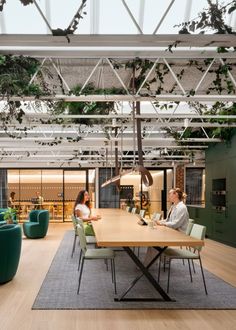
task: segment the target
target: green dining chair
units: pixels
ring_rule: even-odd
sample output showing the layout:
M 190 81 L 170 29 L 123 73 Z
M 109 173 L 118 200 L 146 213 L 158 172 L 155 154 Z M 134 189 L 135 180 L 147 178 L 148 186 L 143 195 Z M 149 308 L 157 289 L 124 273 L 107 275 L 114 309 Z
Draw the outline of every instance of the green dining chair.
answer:
M 202 246 L 198 246 L 193 248 L 193 251 L 187 249 L 173 248 L 168 248 L 164 251 L 163 255 L 169 262 L 168 278 L 167 285 L 167 292 L 169 292 L 170 279 L 171 265 L 171 261 L 175 259 L 187 260 L 188 262 L 190 278 L 190 279 L 192 283 L 192 273 L 190 263 L 191 260 L 199 260 L 204 287 L 206 295 L 207 294 L 208 294 L 206 286 L 205 278 L 201 260 L 200 253 L 202 249 Z M 195 224 L 193 224 L 192 229 L 189 236 L 197 239 L 204 240 L 206 231 L 206 227 L 201 225 Z
M 193 219 L 189 219 L 189 220 L 185 233 L 186 235 L 190 235 L 193 225 L 194 221 Z M 163 258 L 164 270 L 165 272 L 166 266 L 167 261 L 165 255 L 163 255 L 162 258 Z M 160 276 L 160 264 L 159 262 L 158 278 L 159 280 Z M 192 261 L 192 265 L 194 273 L 195 273 L 195 269 L 193 259 Z M 187 249 L 191 250 L 191 248 L 186 246 L 186 250 Z M 185 263 L 183 258 L 183 260 L 183 266 Z M 182 246 L 179 247 L 182 249 Z
M 114 290 L 115 294 L 117 293 L 116 286 L 115 262 L 115 254 L 113 250 L 109 248 L 98 248 L 100 249 L 91 248 L 87 249 L 87 245 L 86 238 L 83 228 L 79 223 L 76 228 L 77 228 L 77 234 L 78 234 L 81 251 L 79 259 L 79 279 L 78 283 L 77 294 L 79 294 L 82 276 L 84 264 L 85 260 L 97 260 L 101 259 L 106 260 L 110 260 L 111 262 L 111 267 L 112 281 L 114 284 Z
M 157 212 L 154 212 L 152 216 L 151 220 L 156 221 L 160 220 L 162 216 L 162 214 Z
M 145 216 L 146 210 L 142 209 L 139 211 L 139 216 L 142 218 L 146 217 Z
M 189 219 L 189 220 L 185 233 L 186 235 L 190 235 L 194 222 L 194 219 Z
M 126 209 L 127 212 L 130 212 L 131 211 L 131 207 L 129 206 L 127 206 Z
M 84 224 L 82 219 L 78 218 L 73 215 L 71 217 L 74 229 L 74 236 L 72 248 L 71 257 L 72 259 L 74 254 L 77 238 L 78 237 L 77 230 L 76 226 L 79 224 L 84 228 Z M 86 243 L 89 244 L 96 244 L 96 240 L 95 236 L 86 236 Z

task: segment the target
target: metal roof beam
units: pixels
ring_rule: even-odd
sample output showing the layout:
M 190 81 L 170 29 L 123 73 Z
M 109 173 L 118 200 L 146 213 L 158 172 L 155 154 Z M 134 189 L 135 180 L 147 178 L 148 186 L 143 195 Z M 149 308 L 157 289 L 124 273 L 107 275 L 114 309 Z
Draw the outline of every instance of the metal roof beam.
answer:
M 131 47 L 154 48 L 163 47 L 167 48 L 168 46 L 178 42 L 178 48 L 187 47 L 201 47 L 205 48 L 228 47 L 235 47 L 235 36 L 232 34 L 198 34 L 194 35 L 190 34 L 161 34 L 157 35 L 149 34 L 115 34 L 98 34 L 92 35 L 88 34 L 70 35 L 70 44 L 68 48 L 68 43 L 64 36 L 56 36 L 41 34 L 2 34 L 0 37 L 0 42 L 1 46 L 22 46 L 31 48 L 36 47 L 52 47 L 68 49 L 76 47 L 87 47 L 85 48 L 94 47 L 110 47 L 108 48 L 117 47 L 126 47 L 133 48 Z
M 126 102 L 147 101 L 156 101 L 187 102 L 197 102 L 195 101 L 204 102 L 217 102 L 215 101 L 224 102 L 236 102 L 236 95 L 201 95 L 197 95 L 191 96 L 176 94 L 171 94 L 147 96 L 125 95 L 82 95 L 78 96 L 68 95 L 59 95 L 51 96 L 41 96 L 38 98 L 32 96 L 28 97 L 29 96 L 22 97 L 14 96 L 10 97 L 10 100 L 15 101 L 33 101 L 37 99 L 42 101 L 47 100 L 63 100 L 67 102 L 91 102 L 89 101 L 98 102 L 109 102 L 122 101 Z M 3 101 L 4 99 L 4 95 L 0 95 Z

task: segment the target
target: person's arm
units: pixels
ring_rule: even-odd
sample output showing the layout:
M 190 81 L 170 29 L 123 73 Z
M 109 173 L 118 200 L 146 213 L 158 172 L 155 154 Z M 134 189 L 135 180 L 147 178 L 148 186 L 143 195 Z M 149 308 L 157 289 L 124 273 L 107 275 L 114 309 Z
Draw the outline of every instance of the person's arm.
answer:
M 188 215 L 187 210 L 185 206 L 180 206 L 182 207 L 178 207 L 171 213 L 170 217 L 170 221 L 165 221 L 164 225 L 171 228 L 175 229 L 179 229 L 187 220 L 188 219 Z
M 166 222 L 168 221 L 164 220 L 154 220 L 154 222 L 158 225 L 164 225 L 162 226 L 166 225 Z
M 95 221 L 99 219 L 100 217 L 98 215 L 94 216 L 90 215 L 91 216 L 87 217 L 84 216 L 82 211 L 78 209 L 76 209 L 75 212 L 75 216 L 79 218 L 83 221 L 85 222 L 90 221 Z

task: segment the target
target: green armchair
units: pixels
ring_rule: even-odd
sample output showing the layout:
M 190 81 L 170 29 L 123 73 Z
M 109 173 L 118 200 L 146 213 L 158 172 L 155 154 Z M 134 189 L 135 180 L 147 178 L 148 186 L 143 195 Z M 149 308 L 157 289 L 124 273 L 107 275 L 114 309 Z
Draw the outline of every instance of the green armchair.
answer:
M 21 250 L 22 235 L 22 231 L 20 225 L 14 224 L 8 224 L 0 226 L 0 252 L 1 250 L 0 257 L 0 284 L 2 284 L 12 280 L 15 275 L 16 274 L 20 258 Z
M 42 238 L 46 236 L 48 228 L 49 222 L 49 211 L 47 210 L 32 210 L 29 215 L 29 221 L 24 223 L 23 222 L 23 227 L 24 235 L 28 238 Z

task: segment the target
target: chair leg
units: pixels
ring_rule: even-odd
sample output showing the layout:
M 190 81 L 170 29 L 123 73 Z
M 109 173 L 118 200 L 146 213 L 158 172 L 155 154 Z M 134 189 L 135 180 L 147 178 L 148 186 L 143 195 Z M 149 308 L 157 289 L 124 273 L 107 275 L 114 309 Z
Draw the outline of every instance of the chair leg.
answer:
M 112 279 L 112 283 L 114 283 L 114 279 L 113 274 L 114 276 L 113 271 L 113 266 L 112 259 L 110 259 L 111 265 L 111 271 Z
M 168 277 L 167 288 L 167 294 L 169 291 L 169 289 L 170 275 L 171 263 L 171 259 L 168 259 L 169 263 Z
M 166 257 L 165 255 L 163 261 L 164 265 L 164 269 L 163 267 L 165 273 L 166 267 Z
M 206 286 L 205 278 L 204 274 L 201 260 L 200 256 L 199 255 L 199 259 L 201 270 L 202 276 L 204 285 L 206 296 L 208 294 Z
M 139 258 L 140 255 L 140 247 L 136 248 L 138 249 L 137 254 Z
M 159 261 L 158 266 L 158 283 L 160 280 L 160 274 L 161 266 L 161 262 L 162 256 L 161 255 L 159 259 L 158 263 Z
M 114 291 L 116 295 L 117 293 L 116 283 L 116 279 L 115 264 L 115 260 L 113 259 L 111 259 L 112 263 L 112 269 L 113 275 L 114 287 Z
M 74 233 L 74 237 L 72 249 L 71 257 L 72 259 L 75 249 L 76 241 L 77 237 L 76 233 Z
M 193 272 L 196 273 L 195 267 L 193 259 L 191 260 L 192 264 Z
M 83 269 L 84 263 L 84 256 L 82 259 L 81 268 L 80 266 L 79 280 L 78 285 L 77 294 L 79 294 L 80 287 L 82 276 Z
M 106 270 L 108 271 L 108 260 L 106 259 L 104 259 L 104 262 L 106 266 Z
M 80 250 L 79 260 L 78 265 L 78 271 L 79 271 L 81 260 L 82 254 L 82 250 Z
M 192 283 L 192 273 L 190 264 L 190 260 L 188 259 L 187 258 L 189 269 L 190 279 Z

